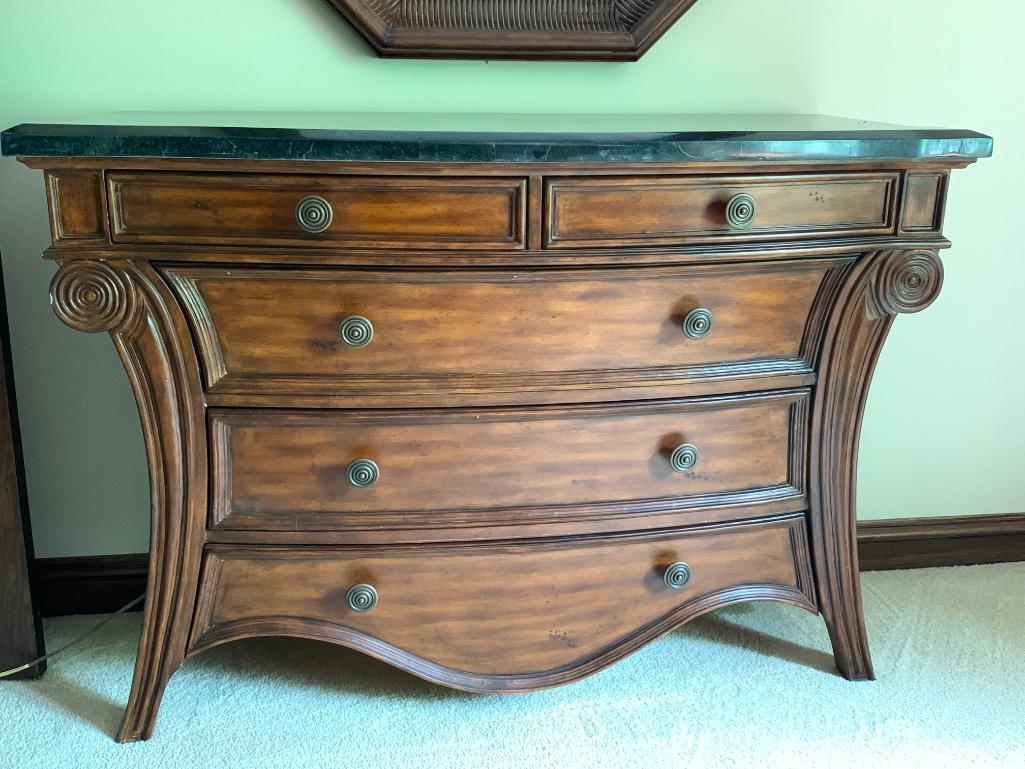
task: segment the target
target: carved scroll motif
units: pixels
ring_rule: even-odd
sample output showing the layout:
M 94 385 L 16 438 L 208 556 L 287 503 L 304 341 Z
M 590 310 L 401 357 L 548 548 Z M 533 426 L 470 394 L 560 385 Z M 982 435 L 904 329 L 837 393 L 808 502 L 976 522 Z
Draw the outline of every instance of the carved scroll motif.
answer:
M 935 251 L 921 249 L 908 251 L 895 251 L 884 254 L 876 270 L 871 296 L 874 311 L 878 316 L 917 312 L 929 306 L 938 295 L 943 283 L 943 266 Z
M 136 292 L 128 273 L 100 261 L 76 261 L 64 264 L 51 281 L 50 291 L 51 306 L 59 319 L 71 328 L 85 332 L 99 332 L 103 331 L 120 332 L 126 330 L 136 318 Z

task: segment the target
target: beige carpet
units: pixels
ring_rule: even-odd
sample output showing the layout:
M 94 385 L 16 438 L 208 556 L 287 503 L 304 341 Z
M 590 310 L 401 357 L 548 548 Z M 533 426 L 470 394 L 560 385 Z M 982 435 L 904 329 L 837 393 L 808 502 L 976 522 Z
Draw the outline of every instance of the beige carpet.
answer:
M 0 765 L 1 769 L 143 767 L 159 769 L 236 767 L 323 769 L 464 768 L 469 769 L 727 767 L 920 767 L 946 769 L 1025 767 L 1025 563 L 1008 565 L 865 574 L 866 611 L 878 682 L 848 683 L 834 673 L 822 619 L 784 604 L 764 603 L 736 606 L 696 620 L 591 679 L 550 691 L 524 695 L 469 695 L 434 686 L 342 648 L 293 639 L 256 639 L 223 646 L 190 660 L 170 683 L 153 740 L 119 747 L 112 740 L 128 692 L 140 615 L 123 615 L 55 663 L 40 682 L 0 682 Z M 71 617 L 46 622 L 47 642 L 53 649 L 91 624 L 95 617 Z

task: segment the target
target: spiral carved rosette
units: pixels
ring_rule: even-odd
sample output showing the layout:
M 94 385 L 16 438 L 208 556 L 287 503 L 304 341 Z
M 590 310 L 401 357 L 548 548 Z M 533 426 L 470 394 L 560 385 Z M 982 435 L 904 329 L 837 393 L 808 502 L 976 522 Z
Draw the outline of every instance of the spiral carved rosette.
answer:
M 873 296 L 876 305 L 881 313 L 890 315 L 918 312 L 932 303 L 940 291 L 943 280 L 942 263 L 935 252 L 927 250 L 894 251 L 884 258 L 876 271 Z
M 121 329 L 128 325 L 134 317 L 135 307 L 135 293 L 130 279 L 125 273 L 99 261 L 66 262 L 53 278 L 50 287 L 51 306 L 59 319 L 71 328 L 86 332 L 112 331 Z

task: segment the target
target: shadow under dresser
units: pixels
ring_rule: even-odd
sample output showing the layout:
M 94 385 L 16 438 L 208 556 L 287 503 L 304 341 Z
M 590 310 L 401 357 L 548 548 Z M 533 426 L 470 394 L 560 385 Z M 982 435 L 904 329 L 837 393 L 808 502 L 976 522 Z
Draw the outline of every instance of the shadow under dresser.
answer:
M 54 312 L 73 329 L 110 332 L 136 393 L 148 451 L 153 503 L 149 585 L 136 672 L 120 741 L 148 738 L 168 678 L 192 653 L 243 636 L 284 634 L 344 643 L 439 684 L 475 691 L 524 691 L 566 683 L 594 673 L 690 618 L 733 602 L 774 598 L 823 614 L 840 673 L 851 680 L 873 678 L 862 614 L 854 536 L 854 483 L 859 424 L 873 365 L 894 316 L 927 307 L 941 288 L 942 221 L 949 172 L 990 154 L 990 139 L 968 131 L 906 129 L 825 118 L 643 116 L 578 119 L 590 128 L 427 132 L 389 130 L 386 117 L 335 115 L 325 128 L 195 128 L 181 115 L 173 124 L 20 126 L 3 133 L 3 152 L 44 170 L 51 211 Z

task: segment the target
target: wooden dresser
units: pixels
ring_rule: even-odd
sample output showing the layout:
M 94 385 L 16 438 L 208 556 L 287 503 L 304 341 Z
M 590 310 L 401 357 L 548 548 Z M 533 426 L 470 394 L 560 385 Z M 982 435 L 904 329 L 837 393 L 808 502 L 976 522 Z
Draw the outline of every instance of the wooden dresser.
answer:
M 110 333 L 129 375 L 140 408 L 152 482 L 151 566 L 144 629 L 121 741 L 150 736 L 165 683 L 188 656 L 225 641 L 253 635 L 300 635 L 350 646 L 437 683 L 474 691 L 527 691 L 591 675 L 698 614 L 738 601 L 775 598 L 823 614 L 840 672 L 850 680 L 873 678 L 860 601 L 853 500 L 859 423 L 874 363 L 894 316 L 926 308 L 940 290 L 943 210 L 950 172 L 990 153 L 990 139 L 968 131 L 913 130 L 815 118 L 580 118 L 578 127 L 520 131 L 514 118 L 495 118 L 502 131 L 390 131 L 384 116 L 323 116 L 326 127 L 234 129 L 145 126 L 26 125 L 3 133 L 3 151 L 45 171 L 52 226 L 52 309 L 74 330 Z M 239 125 L 238 115 L 205 125 Z

